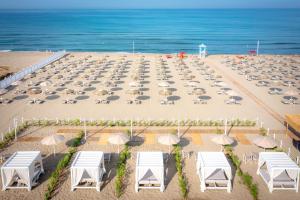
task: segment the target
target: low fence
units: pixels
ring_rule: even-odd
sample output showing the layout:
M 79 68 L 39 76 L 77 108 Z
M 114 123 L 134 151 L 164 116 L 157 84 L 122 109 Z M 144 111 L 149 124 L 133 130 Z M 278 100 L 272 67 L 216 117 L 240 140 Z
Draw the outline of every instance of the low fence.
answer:
M 67 55 L 66 51 L 60 51 L 43 61 L 37 64 L 27 67 L 16 73 L 11 76 L 5 78 L 4 80 L 0 81 L 0 89 L 4 89 L 8 87 L 13 83 L 20 80 L 25 77 L 25 76 L 34 72 L 44 67 L 45 66 L 50 64 L 58 60 L 66 55 Z

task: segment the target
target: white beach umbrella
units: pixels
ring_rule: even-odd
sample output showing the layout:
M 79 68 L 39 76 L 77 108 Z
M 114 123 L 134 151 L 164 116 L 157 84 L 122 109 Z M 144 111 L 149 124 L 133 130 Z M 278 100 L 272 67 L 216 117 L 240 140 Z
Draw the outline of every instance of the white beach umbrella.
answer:
M 171 152 L 171 148 L 170 150 L 171 145 L 178 144 L 180 140 L 176 135 L 170 134 L 163 134 L 165 135 L 160 135 L 158 138 L 158 142 L 161 144 L 170 146 L 169 147 L 169 153 Z
M 54 155 L 55 157 L 55 146 L 61 143 L 65 140 L 65 137 L 61 135 L 58 135 L 55 134 L 48 136 L 42 139 L 41 143 L 44 145 L 51 146 L 53 146 L 54 148 Z
M 240 95 L 236 92 L 232 90 L 228 90 L 230 91 L 226 92 L 228 96 L 232 97 L 234 96 L 238 96 Z
M 277 145 L 275 140 L 273 140 L 275 139 L 269 136 L 257 136 L 253 141 L 254 144 L 265 149 L 275 148 Z
M 123 133 L 114 133 L 116 134 L 112 134 L 111 137 L 110 135 L 108 139 L 109 143 L 113 144 L 118 145 L 118 153 L 120 152 L 119 149 L 119 145 L 125 144 L 130 140 L 128 135 Z
M 228 84 L 222 81 L 220 82 L 218 82 L 217 85 L 221 87 L 227 87 L 228 85 Z
M 137 87 L 141 84 L 139 82 L 135 81 L 131 82 L 129 84 L 130 87 Z
M 169 83 L 165 81 L 161 82 L 157 85 L 160 87 L 169 87 Z
M 191 87 L 196 87 L 198 83 L 194 81 L 190 81 L 186 84 Z
M 40 83 L 40 86 L 44 87 L 48 87 L 52 85 L 52 82 L 50 81 L 42 81 L 44 82 Z

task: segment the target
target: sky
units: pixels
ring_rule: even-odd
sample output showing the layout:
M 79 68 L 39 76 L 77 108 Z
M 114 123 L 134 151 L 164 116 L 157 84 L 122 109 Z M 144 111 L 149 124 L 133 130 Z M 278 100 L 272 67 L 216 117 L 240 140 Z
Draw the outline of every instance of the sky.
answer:
M 199 8 L 300 8 L 300 0 L 0 0 L 0 9 L 140 9 L 152 9 L 150 8 L 158 9 Z

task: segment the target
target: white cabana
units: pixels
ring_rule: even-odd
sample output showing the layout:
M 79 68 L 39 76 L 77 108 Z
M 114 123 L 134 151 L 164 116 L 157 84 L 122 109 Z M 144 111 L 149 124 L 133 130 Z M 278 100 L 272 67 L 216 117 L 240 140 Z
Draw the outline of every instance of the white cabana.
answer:
M 299 183 L 299 177 L 300 169 L 296 163 L 284 152 L 260 152 L 259 155 L 257 174 L 261 176 L 267 185 L 271 193 L 274 190 L 296 190 L 298 193 Z
M 77 153 L 75 158 L 71 166 L 71 189 L 73 192 L 75 188 L 93 188 L 99 191 L 102 183 L 102 178 L 103 176 L 106 172 L 104 162 L 104 153 L 100 151 L 81 151 Z
M 40 175 L 44 172 L 42 161 L 41 153 L 38 151 L 18 151 L 13 154 L 1 167 L 1 174 L 2 180 L 3 190 L 9 189 L 18 188 L 28 189 L 29 192 L 32 188 L 32 187 L 36 185 Z
M 197 174 L 199 175 L 200 181 L 200 187 L 202 192 L 203 192 L 207 189 L 227 189 L 227 192 L 230 193 L 232 188 L 231 179 L 232 181 L 232 172 L 231 167 L 228 161 L 223 152 L 198 152 L 197 159 L 196 168 L 197 166 Z
M 140 188 L 151 189 L 160 189 L 161 192 L 163 192 L 165 187 L 164 182 L 164 170 L 163 153 L 161 152 L 138 152 L 137 154 L 136 169 L 136 178 L 135 189 L 137 193 Z

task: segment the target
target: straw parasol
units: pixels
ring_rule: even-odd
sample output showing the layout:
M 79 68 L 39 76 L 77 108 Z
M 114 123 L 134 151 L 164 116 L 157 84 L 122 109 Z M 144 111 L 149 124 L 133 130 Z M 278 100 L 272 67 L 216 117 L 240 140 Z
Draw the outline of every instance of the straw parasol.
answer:
M 116 133 L 110 136 L 109 137 L 108 139 L 109 143 L 113 144 L 118 145 L 118 153 L 120 152 L 119 145 L 126 144 L 129 140 L 129 136 L 127 134 L 121 133 Z
M 206 93 L 205 90 L 206 89 L 200 88 L 195 88 L 192 90 L 192 94 L 197 95 L 202 95 Z
M 54 155 L 55 157 L 55 146 L 61 143 L 65 140 L 65 137 L 61 135 L 58 135 L 55 134 L 48 136 L 42 139 L 41 143 L 44 145 L 51 146 L 53 146 L 54 148 Z
M 268 136 L 260 136 L 256 137 L 253 141 L 253 143 L 259 147 L 261 147 L 265 149 L 275 148 L 277 146 L 276 142 L 272 137 Z
M 95 91 L 95 94 L 99 96 L 103 96 L 108 94 L 108 91 L 104 89 L 97 89 L 99 90 Z
M 171 95 L 172 93 L 172 91 L 170 89 L 166 88 L 164 89 L 159 91 L 159 94 L 166 97 Z
M 158 137 L 158 142 L 161 144 L 170 146 L 169 147 L 169 155 L 171 151 L 170 147 L 171 149 L 171 145 L 173 145 L 179 143 L 180 139 L 176 136 L 172 134 L 166 134 L 162 135 Z
M 28 91 L 28 93 L 32 95 L 36 95 L 42 93 L 42 90 L 39 88 L 29 88 Z
M 134 96 L 138 94 L 139 94 L 139 90 L 137 89 L 132 88 L 128 90 L 127 89 L 126 93 Z
M 220 135 L 218 135 L 212 138 L 212 141 L 217 144 L 222 145 L 221 148 L 222 149 L 224 145 L 232 145 L 230 144 L 234 143 L 234 139 L 228 136 L 229 135 L 222 134 Z

